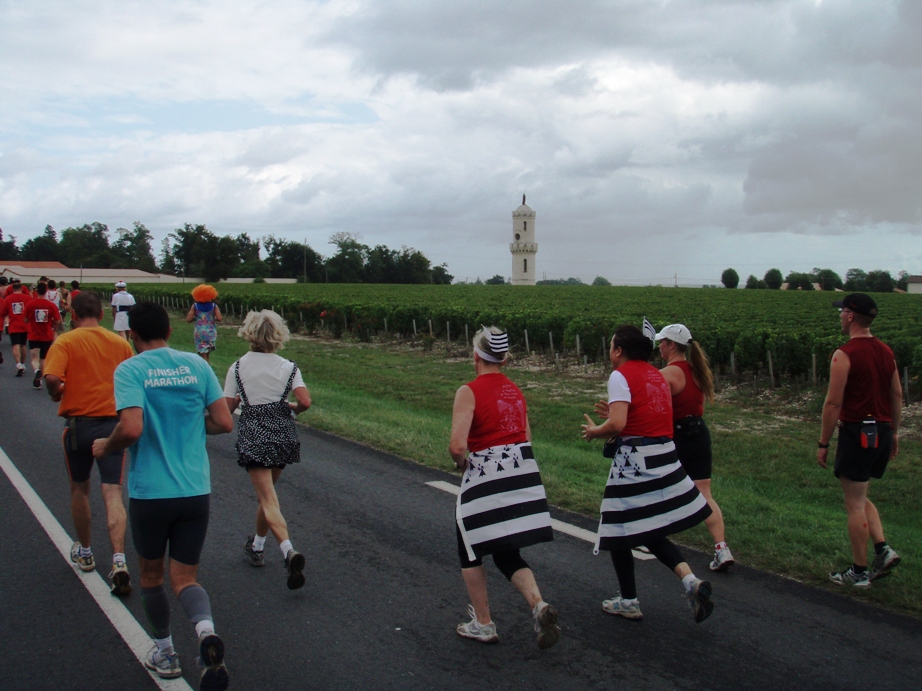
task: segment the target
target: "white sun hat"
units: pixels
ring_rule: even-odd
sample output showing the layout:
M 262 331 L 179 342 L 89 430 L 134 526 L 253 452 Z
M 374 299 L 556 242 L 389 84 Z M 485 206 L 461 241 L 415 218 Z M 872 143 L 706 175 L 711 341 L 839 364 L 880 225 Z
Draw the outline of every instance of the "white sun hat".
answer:
M 676 343 L 686 346 L 690 344 L 692 340 L 692 336 L 688 328 L 681 324 L 672 324 L 665 327 L 655 336 L 655 340 L 660 340 L 667 339 Z

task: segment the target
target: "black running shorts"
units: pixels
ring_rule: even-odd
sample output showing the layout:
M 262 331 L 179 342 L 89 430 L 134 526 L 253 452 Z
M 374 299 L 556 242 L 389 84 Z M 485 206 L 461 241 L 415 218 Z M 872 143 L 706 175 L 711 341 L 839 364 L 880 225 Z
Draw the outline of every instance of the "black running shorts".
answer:
M 30 349 L 39 349 L 39 358 L 44 359 L 47 355 L 48 351 L 52 345 L 53 341 L 39 341 L 29 339 L 28 344 Z
M 17 333 L 9 333 L 11 343 L 14 347 L 16 345 L 20 345 L 24 346 L 27 345 L 27 332 L 19 332 Z
M 169 545 L 169 558 L 186 565 L 195 565 L 199 563 L 209 521 L 210 494 L 191 497 L 156 499 L 129 499 L 129 517 L 134 545 L 140 557 L 152 561 L 165 557 Z
M 93 458 L 92 445 L 95 440 L 110 436 L 118 421 L 117 417 L 85 418 L 69 421 L 63 431 L 63 441 L 65 462 L 71 481 L 81 483 L 89 480 L 94 461 L 98 464 L 101 484 L 122 485 L 124 478 L 126 451 L 114 452 L 97 461 Z
M 674 441 L 677 454 L 681 464 L 692 481 L 712 479 L 712 443 L 710 433 L 703 419 L 698 417 L 677 421 L 674 425 Z
M 861 446 L 860 435 L 862 423 L 843 423 L 839 429 L 834 469 L 835 478 L 844 477 L 855 482 L 867 482 L 872 478 L 881 479 L 888 464 L 892 447 L 892 431 L 889 423 L 877 422 L 878 447 L 871 449 L 866 449 Z

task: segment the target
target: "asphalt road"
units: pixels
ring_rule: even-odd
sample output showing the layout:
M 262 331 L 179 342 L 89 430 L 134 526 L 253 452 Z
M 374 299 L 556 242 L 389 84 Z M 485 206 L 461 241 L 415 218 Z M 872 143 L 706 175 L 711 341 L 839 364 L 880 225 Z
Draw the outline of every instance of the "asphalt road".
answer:
M 922 670 L 922 622 L 738 565 L 728 574 L 713 574 L 715 614 L 700 626 L 694 623 L 677 578 L 655 560 L 636 563 L 643 622 L 626 621 L 601 612 L 600 602 L 618 591 L 608 556 L 593 557 L 589 543 L 566 535 L 525 551 L 544 595 L 561 613 L 562 639 L 555 648 L 538 651 L 529 612 L 521 597 L 489 562 L 491 605 L 502 643 L 490 647 L 459 638 L 453 628 L 466 617 L 467 599 L 458 569 L 453 522 L 454 497 L 425 483 L 440 480 L 458 484 L 458 478 L 304 427 L 302 463 L 285 471 L 277 489 L 295 546 L 307 556 L 307 585 L 299 591 L 287 591 L 281 555 L 270 536 L 265 569 L 252 568 L 241 551 L 252 529 L 256 498 L 232 451 L 235 433 L 209 439 L 213 486 L 211 522 L 199 576 L 210 595 L 218 631 L 225 640 L 232 689 L 588 689 L 746 689 L 917 688 Z M 0 572 L 0 637 L 4 653 L 0 671 L 0 689 L 154 689 L 158 688 L 5 476 L 0 473 L 0 526 L 5 554 Z M 44 393 L 31 389 L 31 377 L 14 378 L 8 338 L 0 344 L 7 363 L 0 365 L 0 446 L 68 534 L 73 534 L 56 407 Z M 188 684 L 197 689 L 194 633 L 172 596 L 174 637 Z M 95 470 L 93 477 L 94 545 L 99 573 L 107 575 L 110 556 Z M 123 602 L 132 616 L 147 630 L 138 590 Z M 687 551 L 688 560 L 698 575 L 707 573 L 708 555 Z M 557 511 L 554 517 L 594 531 L 594 521 Z M 128 539 L 129 568 L 137 574 L 137 560 Z

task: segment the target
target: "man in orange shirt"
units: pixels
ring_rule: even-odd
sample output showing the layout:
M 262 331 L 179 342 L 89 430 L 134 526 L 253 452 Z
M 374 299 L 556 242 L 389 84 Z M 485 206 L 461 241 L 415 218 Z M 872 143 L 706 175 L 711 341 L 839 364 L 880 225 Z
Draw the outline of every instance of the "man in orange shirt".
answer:
M 16 365 L 16 377 L 24 376 L 27 345 L 27 327 L 24 321 L 25 304 L 31 300 L 28 290 L 28 286 L 20 286 L 19 282 L 13 282 L 17 289 L 6 297 L 0 309 L 0 320 L 8 318 L 8 329 L 14 358 Z
M 36 296 L 24 305 L 24 320 L 26 324 L 32 365 L 34 370 L 33 389 L 41 390 L 41 381 L 45 358 L 53 342 L 57 328 L 63 322 L 60 313 L 56 305 L 45 297 L 47 290 L 47 283 L 38 283 L 36 287 Z
M 67 420 L 63 437 L 66 464 L 70 476 L 71 510 L 78 538 L 71 550 L 71 558 L 83 572 L 96 569 L 91 546 L 91 513 L 89 501 L 89 479 L 93 464 L 92 444 L 95 439 L 110 436 L 118 421 L 114 395 L 114 371 L 119 364 L 132 356 L 132 350 L 127 341 L 99 325 L 103 317 L 103 304 L 95 292 L 80 292 L 72 301 L 74 329 L 59 336 L 48 352 L 45 364 L 45 385 L 53 400 L 61 402 L 57 414 Z M 119 451 L 98 459 L 102 495 L 106 509 L 113 559 L 111 593 L 123 596 L 130 594 L 131 588 L 124 551 L 127 518 L 122 497 L 122 485 L 125 467 L 125 452 Z

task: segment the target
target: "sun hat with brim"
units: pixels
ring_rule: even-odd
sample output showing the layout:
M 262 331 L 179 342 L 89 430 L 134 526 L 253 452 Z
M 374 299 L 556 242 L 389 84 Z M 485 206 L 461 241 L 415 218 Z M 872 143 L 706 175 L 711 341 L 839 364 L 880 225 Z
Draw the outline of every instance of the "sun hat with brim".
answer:
M 870 296 L 860 293 L 854 293 L 847 296 L 843 299 L 832 303 L 833 307 L 840 309 L 848 309 L 860 315 L 873 318 L 877 316 L 878 310 L 876 303 Z
M 126 288 L 127 284 L 123 281 L 119 281 L 114 284 L 116 288 Z
M 688 328 L 681 324 L 673 324 L 665 327 L 654 336 L 656 341 L 666 339 L 672 341 L 681 345 L 686 346 L 690 344 L 692 340 L 692 336 Z

